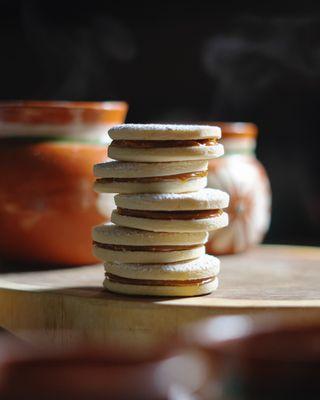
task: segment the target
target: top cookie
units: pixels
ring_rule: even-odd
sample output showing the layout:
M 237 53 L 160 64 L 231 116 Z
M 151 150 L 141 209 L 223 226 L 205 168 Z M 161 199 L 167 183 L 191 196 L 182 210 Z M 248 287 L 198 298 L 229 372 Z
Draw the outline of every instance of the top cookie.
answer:
M 109 134 L 113 140 L 108 149 L 108 154 L 109 158 L 120 161 L 135 162 L 166 162 L 196 160 L 207 160 L 219 157 L 224 153 L 223 145 L 217 142 L 221 136 L 221 132 L 219 127 L 200 125 L 175 125 L 167 124 L 163 125 L 151 124 L 123 124 L 110 129 Z
M 215 126 L 199 125 L 153 124 L 122 124 L 112 127 L 108 132 L 110 137 L 114 140 L 184 140 L 207 139 L 214 138 L 219 139 L 221 136 L 221 129 Z

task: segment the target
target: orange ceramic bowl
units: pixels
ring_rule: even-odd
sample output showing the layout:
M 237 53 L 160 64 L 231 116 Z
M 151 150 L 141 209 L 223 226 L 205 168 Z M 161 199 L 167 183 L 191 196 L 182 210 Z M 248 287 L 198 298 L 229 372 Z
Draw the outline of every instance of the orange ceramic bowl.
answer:
M 124 121 L 127 111 L 127 104 L 122 102 L 81 103 L 73 102 L 26 102 L 0 103 L 0 258 L 8 261 L 49 265 L 78 265 L 98 262 L 91 253 L 91 229 L 93 225 L 104 222 L 106 217 L 98 205 L 98 195 L 91 190 L 94 179 L 92 170 L 94 164 L 106 160 L 107 150 L 106 145 L 107 131 L 110 126 Z

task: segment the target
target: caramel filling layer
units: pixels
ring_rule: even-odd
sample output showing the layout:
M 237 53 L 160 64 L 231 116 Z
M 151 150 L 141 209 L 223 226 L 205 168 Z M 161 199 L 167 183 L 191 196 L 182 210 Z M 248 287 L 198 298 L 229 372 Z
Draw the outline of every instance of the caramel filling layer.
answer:
M 117 210 L 118 214 L 126 216 L 136 217 L 143 218 L 155 219 L 172 220 L 170 219 L 181 220 L 201 219 L 219 216 L 224 212 L 220 209 L 212 210 L 203 210 L 181 211 L 155 211 L 135 210 L 120 208 L 118 206 Z
M 207 176 L 208 172 L 206 171 L 200 171 L 196 172 L 186 173 L 173 175 L 153 177 L 131 178 L 102 178 L 95 180 L 100 183 L 121 182 L 126 182 L 147 183 L 165 181 L 175 180 L 178 179 L 182 181 L 186 181 Z
M 203 246 L 201 245 L 193 245 L 169 246 L 171 245 L 165 246 L 140 246 L 120 245 L 116 245 L 100 243 L 95 241 L 93 241 L 93 245 L 100 248 L 118 251 L 136 251 L 159 252 L 163 252 L 180 251 L 193 249 Z
M 211 277 L 198 279 L 186 280 L 157 280 L 131 279 L 118 276 L 110 273 L 106 273 L 105 275 L 107 279 L 108 279 L 112 282 L 135 285 L 156 286 L 174 286 L 201 285 L 212 282 L 216 277 Z
M 160 148 L 177 147 L 212 146 L 217 144 L 217 138 L 211 139 L 187 140 L 149 140 L 151 141 L 145 140 L 113 140 L 110 146 L 114 147 L 147 149 L 148 148 Z

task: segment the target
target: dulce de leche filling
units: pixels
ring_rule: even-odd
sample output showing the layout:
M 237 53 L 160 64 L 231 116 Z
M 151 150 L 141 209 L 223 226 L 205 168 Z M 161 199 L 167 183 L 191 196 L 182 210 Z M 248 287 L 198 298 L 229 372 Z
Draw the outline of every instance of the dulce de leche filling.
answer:
M 141 149 L 156 148 L 182 147 L 191 147 L 208 146 L 212 146 L 218 143 L 216 138 L 206 138 L 208 139 L 186 140 L 113 140 L 110 146 L 114 147 L 129 148 L 137 148 Z
M 171 219 L 178 220 L 184 220 L 201 219 L 219 216 L 224 212 L 220 209 L 208 210 L 202 210 L 180 211 L 156 211 L 136 210 L 126 209 L 117 207 L 118 214 L 126 216 L 144 218 L 154 219 L 171 220 Z
M 178 179 L 182 181 L 186 181 L 198 178 L 206 177 L 208 173 L 207 171 L 197 171 L 199 172 L 194 172 L 178 174 L 165 176 L 150 177 L 132 178 L 100 178 L 96 180 L 96 181 L 100 183 L 121 182 L 128 182 L 145 183 L 158 182 L 163 181 L 176 180 Z
M 212 282 L 216 277 L 210 277 L 197 279 L 183 280 L 158 280 L 136 279 L 126 278 L 122 277 L 109 273 L 105 273 L 106 278 L 110 281 L 113 282 L 132 285 L 158 286 L 185 286 L 189 285 L 192 286 L 197 285 L 201 285 Z
M 121 245 L 117 245 L 101 243 L 94 241 L 93 240 L 93 245 L 100 248 L 118 251 L 136 251 L 159 252 L 165 252 L 178 251 L 189 250 L 197 248 L 203 246 L 201 245 L 180 245 L 182 246 L 177 245 L 169 246 L 171 245 L 164 246 L 166 245 L 160 246 L 139 246 Z

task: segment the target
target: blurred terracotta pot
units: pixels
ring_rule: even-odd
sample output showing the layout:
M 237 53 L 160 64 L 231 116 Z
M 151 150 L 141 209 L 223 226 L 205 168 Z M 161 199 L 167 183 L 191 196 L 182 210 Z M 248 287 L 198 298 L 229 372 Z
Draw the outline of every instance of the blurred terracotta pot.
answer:
M 275 399 L 318 399 L 320 391 L 320 326 L 319 313 L 311 317 L 295 312 L 290 314 L 261 314 L 253 317 L 245 316 L 227 316 L 209 319 L 187 328 L 183 333 L 184 343 L 193 346 L 204 351 L 211 363 L 211 378 L 202 390 L 202 399 L 233 400 L 250 399 L 254 400 Z
M 91 229 L 93 225 L 103 222 L 107 211 L 99 206 L 104 204 L 92 190 L 93 176 L 92 170 L 93 164 L 105 160 L 107 152 L 106 145 L 107 131 L 110 126 L 124 121 L 127 111 L 127 104 L 122 102 L 81 103 L 75 102 L 37 102 L 28 101 L 0 103 L 0 227 L 0 259 L 23 263 L 79 265 L 98 262 L 91 254 Z
M 249 123 L 232 123 L 212 122 L 212 125 L 219 125 L 222 130 L 222 142 L 225 148 L 225 155 L 219 159 L 211 160 L 209 164 L 208 187 L 217 188 L 228 192 L 230 196 L 230 205 L 227 211 L 229 215 L 229 226 L 211 234 L 207 247 L 207 252 L 213 254 L 230 254 L 243 251 L 261 242 L 269 227 L 271 212 L 271 191 L 269 181 L 265 170 L 255 155 L 256 139 L 258 131 L 256 125 Z
M 165 348 L 142 350 L 117 348 L 113 345 L 107 346 L 99 346 L 88 343 L 74 343 L 64 344 L 62 349 L 43 344 L 37 348 L 13 338 L 8 338 L 4 334 L 0 338 L 0 399 L 5 400 L 23 400 L 27 399 L 42 400 L 54 399 L 65 400 L 103 400 L 107 399 L 118 400 L 174 400 L 195 398 L 191 395 L 202 385 L 205 378 L 206 364 L 202 357 L 195 353 L 172 350 Z

